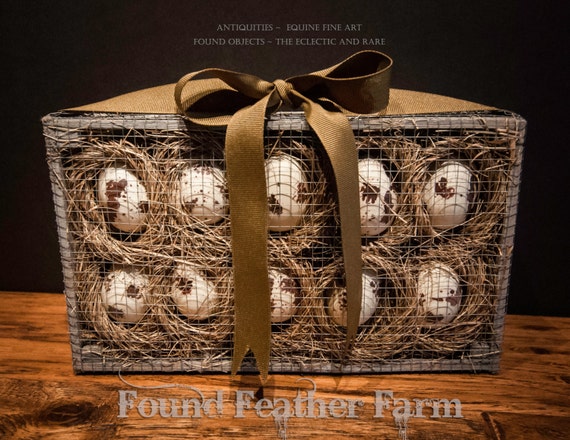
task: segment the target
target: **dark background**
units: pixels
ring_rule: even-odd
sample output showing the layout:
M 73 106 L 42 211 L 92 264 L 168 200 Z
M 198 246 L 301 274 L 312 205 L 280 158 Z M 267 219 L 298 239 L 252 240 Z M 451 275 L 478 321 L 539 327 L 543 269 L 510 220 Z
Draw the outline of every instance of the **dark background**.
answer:
M 391 86 L 447 95 L 511 110 L 527 118 L 528 126 L 508 313 L 569 316 L 567 217 L 563 213 L 568 202 L 568 156 L 566 110 L 568 94 L 568 23 L 563 20 L 562 8 L 549 1 L 471 1 L 441 0 L 389 1 L 385 0 L 341 1 L 172 1 L 168 0 L 50 1 L 2 0 L 2 158 L 0 162 L 0 253 L 0 290 L 62 292 L 63 286 L 53 208 L 40 119 L 47 113 L 147 87 L 175 82 L 185 73 L 213 66 L 252 73 L 268 80 L 309 72 L 336 63 L 360 49 L 377 49 L 390 55 L 395 61 Z M 274 45 L 243 47 L 206 47 L 193 44 L 194 38 L 254 36 L 268 38 L 264 33 L 216 32 L 218 23 L 269 23 L 282 28 L 271 33 L 270 38 L 282 36 L 385 38 L 385 46 L 280 47 Z M 285 31 L 286 24 L 298 23 L 362 23 L 361 32 L 291 34 Z

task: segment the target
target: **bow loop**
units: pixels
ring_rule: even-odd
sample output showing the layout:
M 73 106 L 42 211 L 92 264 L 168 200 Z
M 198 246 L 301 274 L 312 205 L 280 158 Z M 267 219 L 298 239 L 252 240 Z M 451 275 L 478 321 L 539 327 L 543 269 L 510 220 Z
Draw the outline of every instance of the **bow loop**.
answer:
M 186 115 L 198 112 L 213 113 L 219 117 L 216 121 L 226 126 L 230 116 L 242 108 L 252 105 L 268 95 L 272 95 L 267 107 L 272 111 L 276 111 L 282 103 L 295 109 L 307 100 L 318 102 L 332 102 L 337 107 L 347 112 L 368 114 L 379 112 L 387 107 L 389 98 L 389 86 L 392 61 L 387 55 L 376 51 L 362 51 L 333 66 L 311 73 L 273 82 L 268 82 L 253 75 L 221 69 L 206 69 L 183 76 L 175 86 L 175 100 L 179 113 Z M 209 79 L 196 79 L 200 76 L 209 76 Z M 205 120 L 210 125 L 215 125 Z

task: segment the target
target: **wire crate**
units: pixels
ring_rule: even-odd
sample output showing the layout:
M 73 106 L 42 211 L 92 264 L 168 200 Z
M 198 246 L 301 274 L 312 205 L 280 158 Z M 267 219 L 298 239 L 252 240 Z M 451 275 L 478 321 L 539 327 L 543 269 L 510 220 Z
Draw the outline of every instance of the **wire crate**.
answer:
M 362 233 L 363 285 L 361 323 L 349 359 L 341 356 L 345 339 L 344 279 L 336 197 L 329 164 L 301 112 L 279 112 L 267 118 L 265 136 L 270 226 L 268 247 L 272 310 L 270 371 L 304 373 L 366 373 L 439 371 L 498 372 L 508 289 L 526 122 L 520 116 L 504 111 L 411 115 L 349 117 L 358 147 Z M 233 292 L 230 221 L 224 177 L 224 131 L 194 126 L 178 115 L 59 112 L 44 117 L 43 123 L 58 229 L 75 372 L 230 372 L 233 346 Z M 254 358 L 246 357 L 241 371 L 256 371 Z

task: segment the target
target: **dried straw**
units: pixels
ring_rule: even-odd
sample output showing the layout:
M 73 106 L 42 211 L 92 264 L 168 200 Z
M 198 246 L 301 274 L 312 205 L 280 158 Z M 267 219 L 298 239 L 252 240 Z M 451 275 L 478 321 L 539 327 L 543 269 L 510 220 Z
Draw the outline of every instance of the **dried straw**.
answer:
M 425 356 L 440 357 L 452 354 L 468 348 L 475 342 L 492 342 L 496 337 L 493 328 L 493 321 L 496 311 L 498 296 L 496 277 L 497 261 L 497 254 L 488 248 L 472 248 L 468 251 L 461 243 L 456 241 L 426 249 L 419 255 L 409 260 L 407 270 L 412 281 L 409 286 L 410 291 L 414 300 L 414 308 L 418 311 L 415 315 L 413 324 L 416 329 L 414 348 Z M 435 263 L 442 263 L 449 267 L 459 276 L 462 293 L 461 306 L 458 314 L 452 322 L 446 324 L 426 322 L 419 308 L 417 293 L 417 276 L 421 267 Z
M 301 158 L 307 180 L 306 209 L 301 225 L 291 231 L 268 234 L 269 266 L 280 270 L 295 280 L 300 290 L 296 315 L 289 321 L 272 327 L 272 358 L 299 364 L 341 362 L 369 365 L 395 359 L 454 357 L 480 342 L 491 342 L 494 337 L 492 325 L 497 308 L 499 260 L 511 169 L 514 164 L 513 139 L 480 136 L 413 138 L 399 134 L 357 137 L 358 156 L 379 158 L 387 168 L 398 196 L 392 225 L 382 235 L 361 241 L 364 269 L 374 272 L 383 285 L 379 292 L 379 306 L 373 318 L 361 326 L 349 359 L 342 358 L 346 330 L 333 322 L 327 312 L 327 300 L 334 291 L 344 286 L 337 208 L 329 169 L 316 140 L 279 134 L 267 141 L 266 156 L 279 152 Z M 199 359 L 218 360 L 229 357 L 232 349 L 233 315 L 230 214 L 214 225 L 198 224 L 180 204 L 177 195 L 181 168 L 194 161 L 206 161 L 224 167 L 223 133 L 213 131 L 157 132 L 113 138 L 87 136 L 60 150 L 63 175 L 60 182 L 67 200 L 67 217 L 75 267 L 74 274 L 81 334 L 86 344 L 100 345 L 109 356 L 131 363 L 140 360 L 173 359 Z M 459 160 L 472 170 L 472 187 L 475 197 L 464 225 L 440 232 L 432 228 L 420 192 L 436 166 L 450 159 Z M 97 200 L 97 178 L 102 169 L 116 165 L 126 166 L 144 183 L 150 201 L 145 227 L 133 234 L 120 233 L 107 222 L 106 211 Z M 147 273 L 151 281 L 151 306 L 141 322 L 130 326 L 113 321 L 105 311 L 100 294 L 106 272 L 113 264 L 134 265 Z M 420 266 L 435 262 L 447 264 L 460 275 L 464 299 L 458 316 L 450 324 L 426 324 L 418 310 L 417 277 Z M 190 262 L 215 284 L 220 299 L 216 313 L 205 321 L 193 322 L 179 313 L 170 296 L 173 266 L 182 262 Z
M 507 205 L 506 190 L 509 180 L 509 174 L 514 163 L 511 155 L 510 140 L 506 139 L 499 141 L 479 137 L 467 136 L 462 138 L 448 138 L 441 140 L 429 140 L 421 152 L 421 159 L 409 165 L 413 171 L 407 184 L 412 198 L 412 204 L 415 208 L 413 215 L 416 219 L 418 235 L 438 237 L 444 236 L 445 240 L 457 239 L 461 241 L 467 235 L 473 241 L 484 245 L 501 233 L 500 229 Z M 455 160 L 465 165 L 472 172 L 471 189 L 474 199 L 470 204 L 468 216 L 465 222 L 455 228 L 442 231 L 432 228 L 425 205 L 421 199 L 422 190 L 436 167 L 449 160 Z

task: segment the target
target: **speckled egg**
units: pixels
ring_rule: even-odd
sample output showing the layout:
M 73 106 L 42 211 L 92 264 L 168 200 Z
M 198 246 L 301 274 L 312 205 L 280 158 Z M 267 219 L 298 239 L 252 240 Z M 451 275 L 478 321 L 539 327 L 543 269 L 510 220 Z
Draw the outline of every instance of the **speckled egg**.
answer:
M 380 160 L 368 158 L 359 160 L 358 167 L 359 171 L 361 234 L 364 236 L 374 236 L 382 234 L 392 223 L 394 218 L 394 209 L 397 203 L 397 198 L 396 194 L 392 189 L 392 183 L 385 169 Z
M 270 231 L 287 231 L 299 225 L 301 222 L 305 207 L 303 199 L 306 192 L 307 184 L 301 161 L 293 156 L 281 153 L 270 157 L 266 160 L 265 165 L 266 180 L 269 209 L 269 215 L 268 222 Z
M 180 184 L 180 202 L 186 211 L 197 221 L 209 225 L 219 222 L 227 214 L 228 204 L 225 176 L 222 170 L 214 166 L 208 165 L 194 164 L 194 165 L 186 167 L 181 171 Z
M 440 166 L 429 179 L 422 193 L 422 199 L 426 206 L 432 227 L 436 229 L 446 229 L 455 227 L 466 221 L 470 203 L 472 199 L 471 186 L 471 173 L 469 169 L 459 162 L 446 162 Z
M 128 323 L 135 323 L 141 320 L 147 309 L 147 298 L 149 294 L 149 280 L 147 276 L 133 268 L 123 267 L 113 269 L 108 273 L 104 281 L 101 293 L 101 297 L 102 303 L 110 317 L 117 322 Z
M 367 321 L 373 316 L 378 306 L 378 298 L 379 284 L 377 279 L 372 275 L 365 272 L 362 275 L 362 287 L 361 308 L 359 321 L 359 325 L 363 325 Z M 328 313 L 337 325 L 347 327 L 347 294 L 345 289 L 337 289 L 329 299 L 328 306 Z
M 194 320 L 202 320 L 206 319 L 214 314 L 218 305 L 219 297 L 218 293 L 213 283 L 205 278 L 196 268 L 189 264 L 184 263 L 177 265 L 172 274 L 172 279 L 171 296 L 179 311 L 188 318 Z
M 112 167 L 104 169 L 100 174 L 98 181 L 98 198 L 101 205 L 106 208 L 108 221 L 117 229 L 124 232 L 134 232 L 143 228 L 148 213 L 149 203 L 146 188 L 133 173 L 121 167 Z
M 271 297 L 270 296 L 271 306 L 271 322 L 276 323 L 280 323 L 291 319 L 294 315 L 297 309 L 296 305 L 297 299 L 300 294 L 300 289 L 294 279 L 287 275 L 275 269 L 270 269 L 269 274 L 269 282 Z
M 450 323 L 457 315 L 461 305 L 461 294 L 459 277 L 454 270 L 443 264 L 436 263 L 427 265 L 420 270 L 417 280 L 417 291 L 420 310 L 420 315 L 429 323 Z

